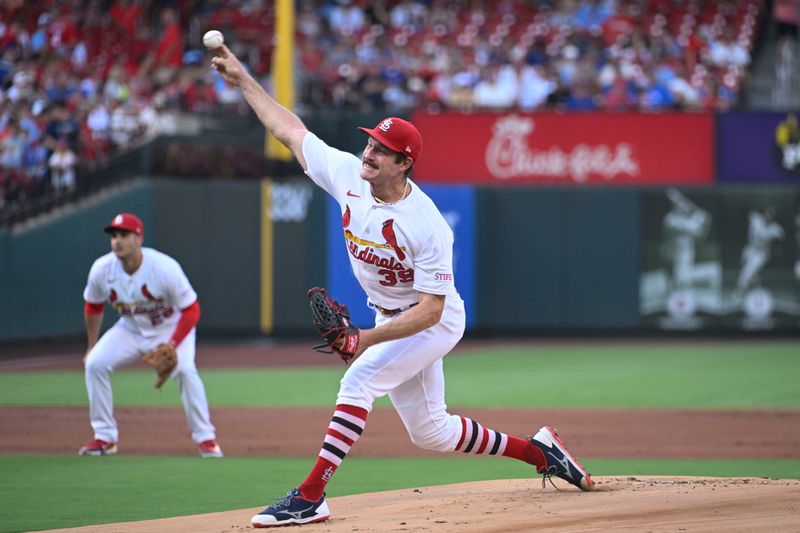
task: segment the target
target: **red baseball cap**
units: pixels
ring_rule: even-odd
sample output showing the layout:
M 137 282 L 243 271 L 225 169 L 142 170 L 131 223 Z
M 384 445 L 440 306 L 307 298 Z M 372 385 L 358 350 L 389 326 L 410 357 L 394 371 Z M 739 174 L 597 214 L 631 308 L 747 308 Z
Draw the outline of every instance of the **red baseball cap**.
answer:
M 143 223 L 136 215 L 129 213 L 121 213 L 116 215 L 110 224 L 103 229 L 107 233 L 117 230 L 127 231 L 139 235 L 143 235 Z
M 358 129 L 364 132 L 382 144 L 390 149 L 403 154 L 412 159 L 416 162 L 419 158 L 421 152 L 422 142 L 422 137 L 419 131 L 412 123 L 397 117 L 390 117 L 381 121 L 375 128 L 371 129 L 360 127 Z

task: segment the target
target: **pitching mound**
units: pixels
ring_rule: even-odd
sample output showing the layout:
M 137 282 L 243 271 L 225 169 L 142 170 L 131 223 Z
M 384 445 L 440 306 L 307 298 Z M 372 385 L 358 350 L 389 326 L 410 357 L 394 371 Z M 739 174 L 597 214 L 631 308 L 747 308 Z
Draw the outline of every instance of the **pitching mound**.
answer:
M 560 492 L 549 486 L 543 491 L 538 480 L 509 480 L 477 482 L 331 498 L 328 503 L 333 515 L 329 522 L 304 526 L 297 531 L 334 533 L 402 531 L 438 532 L 585 531 L 602 531 L 628 529 L 635 531 L 785 531 L 796 530 L 800 524 L 800 481 L 747 478 L 597 477 L 595 492 L 583 493 L 556 479 Z M 206 532 L 235 532 L 250 528 L 248 519 L 262 508 L 255 508 L 183 517 L 80 528 L 84 532 L 112 530 L 117 533 L 149 531 L 161 533 Z M 78 531 L 78 529 L 63 529 L 58 531 Z

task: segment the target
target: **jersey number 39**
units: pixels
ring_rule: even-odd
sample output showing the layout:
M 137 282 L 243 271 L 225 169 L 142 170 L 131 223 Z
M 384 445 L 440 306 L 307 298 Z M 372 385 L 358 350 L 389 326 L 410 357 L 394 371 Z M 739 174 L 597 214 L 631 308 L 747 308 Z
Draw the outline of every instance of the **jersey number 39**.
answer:
M 398 271 L 386 269 L 382 269 L 377 272 L 385 278 L 379 282 L 380 284 L 386 286 L 393 286 L 399 283 L 411 283 L 414 279 L 414 270 L 410 268 Z

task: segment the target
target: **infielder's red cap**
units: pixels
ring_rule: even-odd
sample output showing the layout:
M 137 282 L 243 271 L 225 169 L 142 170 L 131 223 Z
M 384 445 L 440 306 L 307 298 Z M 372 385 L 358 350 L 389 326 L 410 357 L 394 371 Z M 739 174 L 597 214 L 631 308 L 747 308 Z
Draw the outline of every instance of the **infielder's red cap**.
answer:
M 419 158 L 421 152 L 422 142 L 422 137 L 418 129 L 411 123 L 400 118 L 393 117 L 389 117 L 380 122 L 375 128 L 371 129 L 360 127 L 358 129 L 366 133 L 382 144 L 390 149 L 403 154 L 416 162 Z
M 143 223 L 136 215 L 129 213 L 121 213 L 116 215 L 110 224 L 103 229 L 107 233 L 117 230 L 127 231 L 138 235 L 143 235 Z

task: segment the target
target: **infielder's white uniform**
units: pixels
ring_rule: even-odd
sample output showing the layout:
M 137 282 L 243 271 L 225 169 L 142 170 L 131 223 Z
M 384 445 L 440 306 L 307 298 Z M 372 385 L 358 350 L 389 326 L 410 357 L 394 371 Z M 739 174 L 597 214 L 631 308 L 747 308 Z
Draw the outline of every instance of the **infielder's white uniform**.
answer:
M 118 430 L 113 414 L 113 402 L 110 374 L 119 367 L 134 362 L 161 343 L 169 340 L 181 315 L 180 311 L 197 301 L 197 295 L 178 262 L 165 254 L 150 248 L 142 247 L 142 264 L 133 275 L 126 274 L 121 262 L 112 251 L 96 260 L 90 270 L 84 294 L 85 301 L 96 304 L 109 301 L 121 318 L 98 341 L 88 354 L 85 366 L 85 377 L 90 406 L 90 416 L 96 439 L 114 443 L 118 442 Z M 215 428 L 211 423 L 205 389 L 195 365 L 195 331 L 194 327 L 177 347 L 178 365 L 172 376 L 177 382 L 193 441 L 198 443 L 215 438 Z
M 462 337 L 465 327 L 465 305 L 455 289 L 452 262 L 453 232 L 429 197 L 409 180 L 412 190 L 408 197 L 392 205 L 378 202 L 372 196 L 369 183 L 360 177 L 361 160 L 351 154 L 330 147 L 309 131 L 303 140 L 303 154 L 308 166 L 307 175 L 337 200 L 341 208 L 345 241 L 355 277 L 368 296 L 368 304 L 376 310 L 376 327 L 398 316 L 384 316 L 379 310 L 403 311 L 418 302 L 417 291 L 446 296 L 445 307 L 439 324 L 411 336 L 371 346 L 355 360 L 342 378 L 337 403 L 359 407 L 371 411 L 374 400 L 388 394 L 415 444 L 421 447 L 446 452 L 453 451 L 462 433 L 461 417 L 447 414 L 444 398 L 444 380 L 442 359 Z

